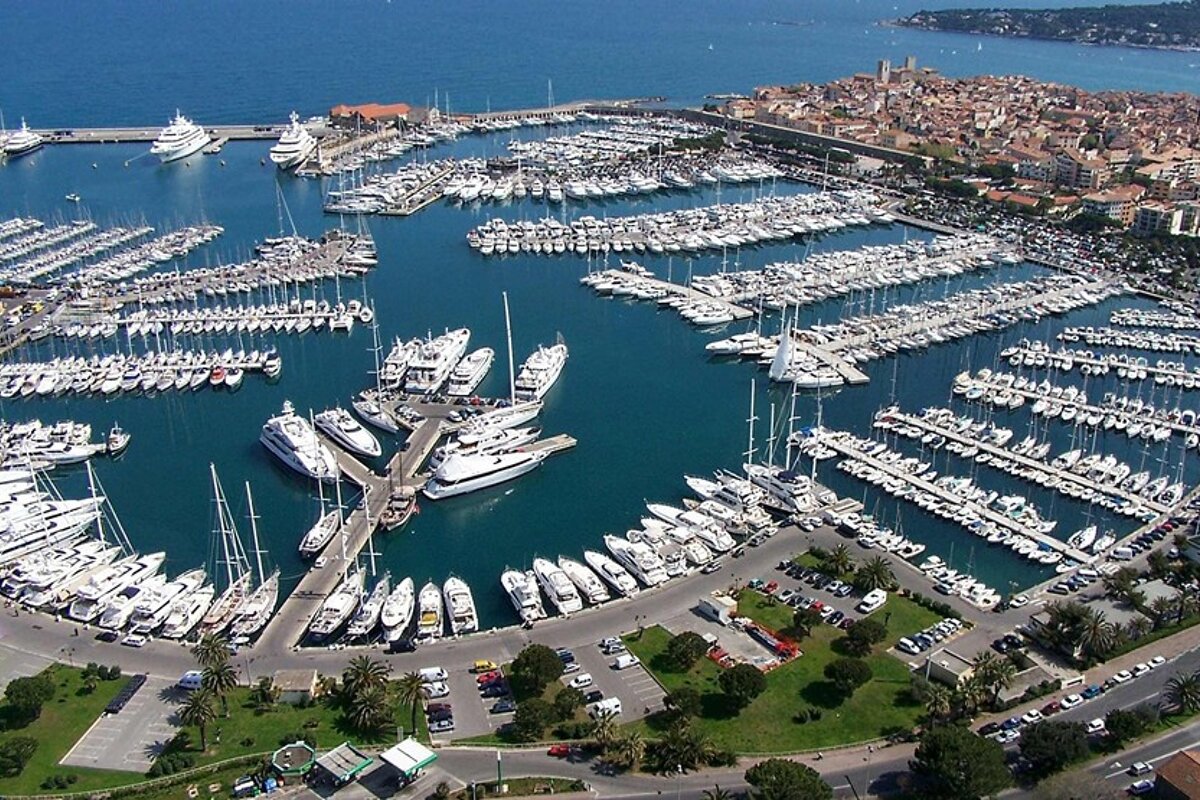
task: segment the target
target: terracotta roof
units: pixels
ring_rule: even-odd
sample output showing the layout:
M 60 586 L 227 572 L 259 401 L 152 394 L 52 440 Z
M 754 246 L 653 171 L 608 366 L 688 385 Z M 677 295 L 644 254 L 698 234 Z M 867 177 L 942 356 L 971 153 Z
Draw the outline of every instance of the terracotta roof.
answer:
M 1200 800 L 1200 751 L 1193 750 L 1178 752 L 1157 769 L 1157 781 L 1160 788 L 1164 783 L 1168 784 L 1183 795 L 1194 800 Z
M 372 120 L 405 116 L 411 111 L 411 106 L 403 103 L 389 104 L 368 103 L 359 105 L 350 105 L 342 104 L 332 107 L 330 114 L 334 117 L 350 116 L 356 113 L 365 119 Z

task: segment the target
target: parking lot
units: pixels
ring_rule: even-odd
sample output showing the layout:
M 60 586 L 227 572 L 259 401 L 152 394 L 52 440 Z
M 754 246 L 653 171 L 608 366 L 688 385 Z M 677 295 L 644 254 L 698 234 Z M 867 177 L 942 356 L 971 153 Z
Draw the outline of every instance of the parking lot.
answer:
M 61 762 L 65 765 L 137 772 L 144 772 L 149 769 L 155 756 L 178 729 L 173 722 L 176 709 L 185 692 L 178 688 L 173 681 L 150 677 L 119 714 L 102 716 L 76 743 Z
M 599 690 L 605 699 L 616 697 L 620 699 L 622 707 L 621 720 L 626 721 L 637 719 L 662 708 L 664 692 L 640 663 L 620 670 L 612 666 L 620 653 L 615 651 L 607 655 L 597 643 L 575 649 L 573 653 L 579 666 L 578 671 L 563 676 L 563 684 L 567 683 L 577 675 L 588 674 L 592 676 L 593 686 L 583 689 L 584 693 Z
M 6 647 L 0 647 L 0 692 L 14 678 L 31 676 L 42 671 L 52 662 L 45 658 Z

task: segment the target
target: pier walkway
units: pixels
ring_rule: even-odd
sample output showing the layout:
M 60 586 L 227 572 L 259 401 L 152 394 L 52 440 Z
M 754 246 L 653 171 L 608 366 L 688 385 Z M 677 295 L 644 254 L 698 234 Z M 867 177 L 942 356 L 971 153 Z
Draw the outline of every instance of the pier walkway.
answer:
M 982 453 L 988 453 L 994 458 L 1005 459 L 1025 469 L 1056 477 L 1058 481 L 1053 487 L 1038 481 L 1029 480 L 1069 496 L 1063 489 L 1064 484 L 1070 484 L 1080 489 L 1089 489 L 1126 500 L 1149 509 L 1156 514 L 1163 514 L 1169 510 L 1166 506 L 1115 486 L 1066 470 L 1056 468 L 1045 462 L 1016 453 L 1009 449 L 975 439 L 919 416 L 899 411 L 888 411 L 886 416 L 894 420 L 978 449 Z
M 142 126 L 136 127 L 76 128 L 64 129 L 44 129 L 36 130 L 45 140 L 47 144 L 81 144 L 154 142 L 161 133 L 161 126 Z M 205 126 L 213 140 L 276 140 L 286 128 L 286 122 L 273 125 L 259 125 L 245 124 Z
M 1132 371 L 1145 371 L 1147 375 L 1158 383 L 1169 382 L 1172 387 L 1190 389 L 1200 388 L 1200 368 L 1193 370 L 1163 367 L 1148 363 L 1142 364 L 1120 359 L 1113 355 L 1101 358 L 1090 356 L 1075 350 L 1051 352 L 1024 347 L 1016 347 L 1014 355 L 1027 356 L 1041 356 L 1045 358 L 1045 366 L 1057 370 L 1068 371 L 1081 364 L 1106 370 L 1121 369 Z
M 722 308 L 732 315 L 735 320 L 741 320 L 748 319 L 754 316 L 754 311 L 730 300 L 703 292 L 692 287 L 651 276 L 647 276 L 636 279 L 641 283 L 661 289 L 671 294 L 685 298 L 690 302 L 711 304 Z
M 896 469 L 894 465 L 882 461 L 851 446 L 840 437 L 822 437 L 821 442 L 846 458 L 863 462 L 892 478 L 900 480 L 957 507 L 969 508 L 972 514 L 1012 533 L 1035 541 L 1046 548 L 1062 553 L 1066 557 L 1085 563 L 1092 561 L 1095 557 L 1068 546 L 1065 542 L 1034 530 L 990 508 L 980 506 L 912 474 Z

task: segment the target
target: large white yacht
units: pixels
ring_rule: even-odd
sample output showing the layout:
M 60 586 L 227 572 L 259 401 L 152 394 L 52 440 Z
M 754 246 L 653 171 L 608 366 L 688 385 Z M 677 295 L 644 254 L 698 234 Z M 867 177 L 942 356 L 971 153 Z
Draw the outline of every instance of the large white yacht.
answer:
M 198 589 L 205 583 L 206 571 L 202 568 L 197 568 L 186 572 L 170 582 L 164 582 L 153 590 L 141 592 L 135 602 L 129 619 L 130 629 L 136 633 L 149 634 L 164 624 L 176 603 Z M 103 628 L 103 617 L 100 624 Z
M 416 641 L 421 642 L 432 642 L 441 638 L 443 631 L 443 603 L 442 594 L 437 585 L 430 581 L 423 586 L 418 596 L 417 603 L 417 620 Z
M 308 421 L 297 415 L 290 401 L 285 401 L 280 415 L 270 418 L 263 427 L 260 437 L 261 443 L 287 466 L 301 474 L 325 482 L 335 482 L 341 473 L 334 454 L 319 441 Z
M 183 599 L 173 607 L 160 632 L 161 636 L 168 639 L 182 639 L 199 624 L 205 616 L 215 597 L 215 588 L 210 584 L 206 584 Z
M 582 597 L 592 604 L 598 604 L 608 601 L 611 595 L 604 583 L 590 567 L 578 561 L 561 555 L 558 559 L 558 565 L 576 587 Z
M 81 622 L 90 622 L 100 615 L 103 605 L 111 598 L 127 587 L 135 585 L 156 573 L 165 561 L 166 555 L 163 551 L 144 556 L 132 557 L 119 561 L 92 575 L 86 583 L 78 589 L 75 599 L 69 606 L 68 615 L 71 619 Z
M 333 593 L 327 596 L 319 610 L 310 623 L 309 631 L 315 640 L 323 641 L 329 638 L 346 622 L 356 609 L 362 597 L 365 574 L 359 569 L 351 568 Z
M 531 624 L 537 620 L 544 619 L 546 615 L 535 577 L 531 572 L 524 572 L 508 568 L 502 574 L 500 579 L 502 586 L 508 595 L 523 623 Z
M 743 468 L 753 484 L 766 492 L 765 504 L 788 513 L 804 513 L 813 509 L 812 482 L 808 477 L 793 471 L 776 468 L 764 464 L 746 463 Z
M 349 412 L 339 406 L 315 414 L 314 421 L 316 426 L 340 446 L 357 455 L 374 458 L 379 456 L 382 451 L 380 443 L 376 437 L 355 420 Z
M 299 546 L 299 553 L 302 558 L 316 558 L 341 527 L 341 518 L 339 510 L 335 509 L 324 513 L 303 537 Z
M 459 495 L 497 485 L 525 474 L 540 466 L 547 456 L 546 452 L 513 452 L 494 455 L 451 455 L 444 460 L 423 488 L 424 494 L 432 500 L 436 500 Z
M 511 429 L 488 428 L 482 429 L 465 429 L 453 439 L 435 449 L 429 460 L 430 468 L 436 470 L 444 460 L 453 455 L 487 455 L 512 451 L 537 439 L 542 430 L 537 426 Z
M 186 118 L 177 110 L 175 118 L 162 130 L 149 151 L 158 157 L 164 163 L 184 158 L 201 150 L 212 141 L 203 127 Z
M 317 140 L 300 122 L 297 112 L 292 112 L 290 116 L 290 124 L 285 130 L 277 142 L 270 150 L 269 156 L 271 160 L 279 169 L 288 170 L 299 166 L 305 162 L 317 146 Z
M 120 551 L 119 547 L 106 545 L 98 540 L 89 540 L 77 545 L 48 550 L 44 548 L 24 558 L 11 568 L 0 585 L 0 594 L 11 600 L 23 600 L 27 595 L 44 590 L 56 585 L 68 582 L 84 571 L 95 566 L 111 563 Z
M 167 582 L 166 576 L 162 574 L 153 574 L 140 583 L 127 586 L 107 600 L 102 606 L 97 622 L 101 628 L 113 630 L 123 629 L 130 619 L 139 601 L 146 597 L 155 597 L 162 591 Z
M 396 585 L 388 596 L 382 609 L 380 620 L 384 630 L 384 638 L 389 642 L 394 642 L 403 637 L 412 619 L 415 603 L 414 583 L 410 577 L 406 577 Z
M 451 396 L 466 396 L 471 395 L 487 375 L 493 364 L 495 355 L 494 350 L 488 346 L 472 352 L 460 361 L 451 373 L 446 393 Z
M 405 391 L 411 394 L 430 394 L 436 392 L 446 381 L 455 367 L 463 357 L 470 338 L 470 330 L 465 327 L 451 331 L 422 343 L 416 353 L 411 357 L 405 379 Z
M 515 382 L 515 397 L 520 400 L 541 400 L 558 379 L 568 356 L 567 345 L 560 341 L 551 347 L 540 346 L 523 364 Z
M 641 591 L 637 581 L 623 566 L 604 553 L 592 550 L 584 550 L 584 561 L 597 575 L 622 596 L 627 597 L 635 596 Z
M 544 558 L 534 558 L 533 563 L 533 570 L 542 588 L 561 615 L 568 615 L 582 609 L 583 605 L 576 587 L 565 572 L 553 562 Z
M 16 158 L 33 152 L 42 147 L 44 141 L 41 135 L 29 129 L 23 117 L 22 119 L 21 128 L 9 135 L 7 139 L 3 141 L 3 153 L 9 158 Z
M 603 539 L 606 546 L 615 559 L 639 580 L 651 587 L 664 583 L 669 579 L 662 558 L 643 542 L 631 542 L 619 536 L 606 534 Z
M 444 583 L 443 590 L 446 613 L 451 634 L 457 635 L 478 631 L 478 620 L 475 603 L 470 589 L 467 583 L 459 577 L 451 575 Z

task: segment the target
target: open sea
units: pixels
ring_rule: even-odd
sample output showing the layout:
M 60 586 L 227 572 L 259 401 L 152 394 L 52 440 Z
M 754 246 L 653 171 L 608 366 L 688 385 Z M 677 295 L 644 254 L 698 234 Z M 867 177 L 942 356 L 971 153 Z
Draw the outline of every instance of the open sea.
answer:
M 542 105 L 552 80 L 555 100 L 663 95 L 673 104 L 699 104 L 707 92 L 749 91 L 756 84 L 828 79 L 873 68 L 876 58 L 915 56 L 951 74 L 1020 72 L 1082 86 L 1196 90 L 1200 55 L 923 33 L 875 25 L 931 3 L 849 2 L 664 2 L 550 3 L 310 2 L 15 2 L 1 0 L 0 104 L 10 128 L 21 114 L 37 127 L 163 124 L 177 106 L 200 122 L 280 122 L 291 109 L 313 115 L 338 102 L 448 100 L 451 111 Z M 756 445 L 767 442 L 771 403 L 782 417 L 789 399 L 752 366 L 705 359 L 704 343 L 739 329 L 704 334 L 651 305 L 600 299 L 577 282 L 589 264 L 576 256 L 484 259 L 466 245 L 465 232 L 489 217 L 536 218 L 546 211 L 531 201 L 463 210 L 440 202 L 410 218 L 367 218 L 381 261 L 365 280 L 322 285 L 323 297 L 372 297 L 385 342 L 465 325 L 473 330 L 471 345 L 504 350 L 503 291 L 510 297 L 516 359 L 562 333 L 572 355 L 540 421 L 547 434 L 570 433 L 580 445 L 513 484 L 423 507 L 406 529 L 375 540 L 379 567 L 421 582 L 457 573 L 472 585 L 485 627 L 514 621 L 497 581 L 502 568 L 601 545 L 601 535 L 637 527 L 645 499 L 677 502 L 686 488 L 681 477 L 739 465 L 747 445 L 751 382 L 756 380 Z M 4 419 L 86 419 L 100 435 L 116 420 L 135 437 L 122 459 L 96 459 L 97 473 L 136 547 L 167 550 L 172 573 L 210 559 L 213 508 L 208 465 L 215 464 L 245 530 L 243 483 L 252 483 L 262 542 L 290 582 L 303 571 L 294 547 L 317 513 L 315 491 L 270 458 L 257 441 L 260 425 L 289 398 L 300 410 L 342 404 L 372 381 L 371 331 L 358 325 L 351 335 L 278 336 L 285 374 L 275 386 L 251 375 L 240 392 L 0 403 Z M 161 229 L 206 219 L 224 226 L 225 234 L 184 261 L 190 267 L 244 258 L 256 242 L 280 232 L 279 186 L 298 232 L 316 237 L 339 221 L 321 212 L 322 182 L 276 175 L 262 143 L 230 143 L 221 154 L 163 167 L 143 155 L 145 145 L 56 146 L 0 168 L 0 219 L 19 214 L 54 220 L 84 214 L 105 225 L 144 221 Z M 1120 297 L 1089 310 L 874 363 L 869 386 L 843 389 L 822 399 L 825 424 L 867 433 L 873 412 L 894 399 L 908 411 L 950 403 L 950 381 L 961 370 L 996 366 L 999 350 L 1023 336 L 1051 339 L 1064 324 L 1104 324 L 1111 309 L 1143 302 Z M 1045 571 L 835 471 L 830 464 L 819 473 L 838 492 L 862 499 L 871 512 L 1002 590 L 1045 578 Z M 821 251 L 929 237 L 898 225 L 824 235 L 813 240 L 692 259 L 642 258 L 660 276 L 750 267 Z M 979 467 L 978 484 L 1027 495 L 1064 537 L 1087 522 L 1088 507 Z M 1024 265 L 892 291 L 874 305 L 934 298 L 986 282 L 1030 278 L 1042 269 Z M 714 190 L 570 206 L 566 214 L 617 215 L 715 203 Z M 1102 435 L 1097 448 L 1173 476 L 1180 468 L 1179 451 Z M 509 138 L 547 135 L 525 130 L 438 146 L 427 157 L 500 155 Z M 801 325 L 862 311 L 866 297 L 804 308 Z M 722 189 L 722 203 L 808 188 L 781 184 Z M 1022 438 L 1030 429 L 1029 406 L 997 418 Z M 480 393 L 505 392 L 505 367 L 499 360 Z M 1071 447 L 1071 427 L 1052 422 L 1047 432 L 1060 451 Z M 58 479 L 66 494 L 83 491 L 81 470 Z M 796 416 L 810 423 L 816 416 L 815 397 L 803 396 Z M 1092 398 L 1121 388 L 1114 377 L 1088 386 Z M 46 340 L 35 347 L 42 356 L 65 353 L 63 344 Z M 938 470 L 971 471 L 941 454 Z M 1155 404 L 1191 403 L 1158 391 Z M 1193 482 L 1198 471 L 1192 457 L 1181 468 Z M 84 198 L 78 208 L 62 200 L 71 191 Z M 399 444 L 385 439 L 385 456 Z

